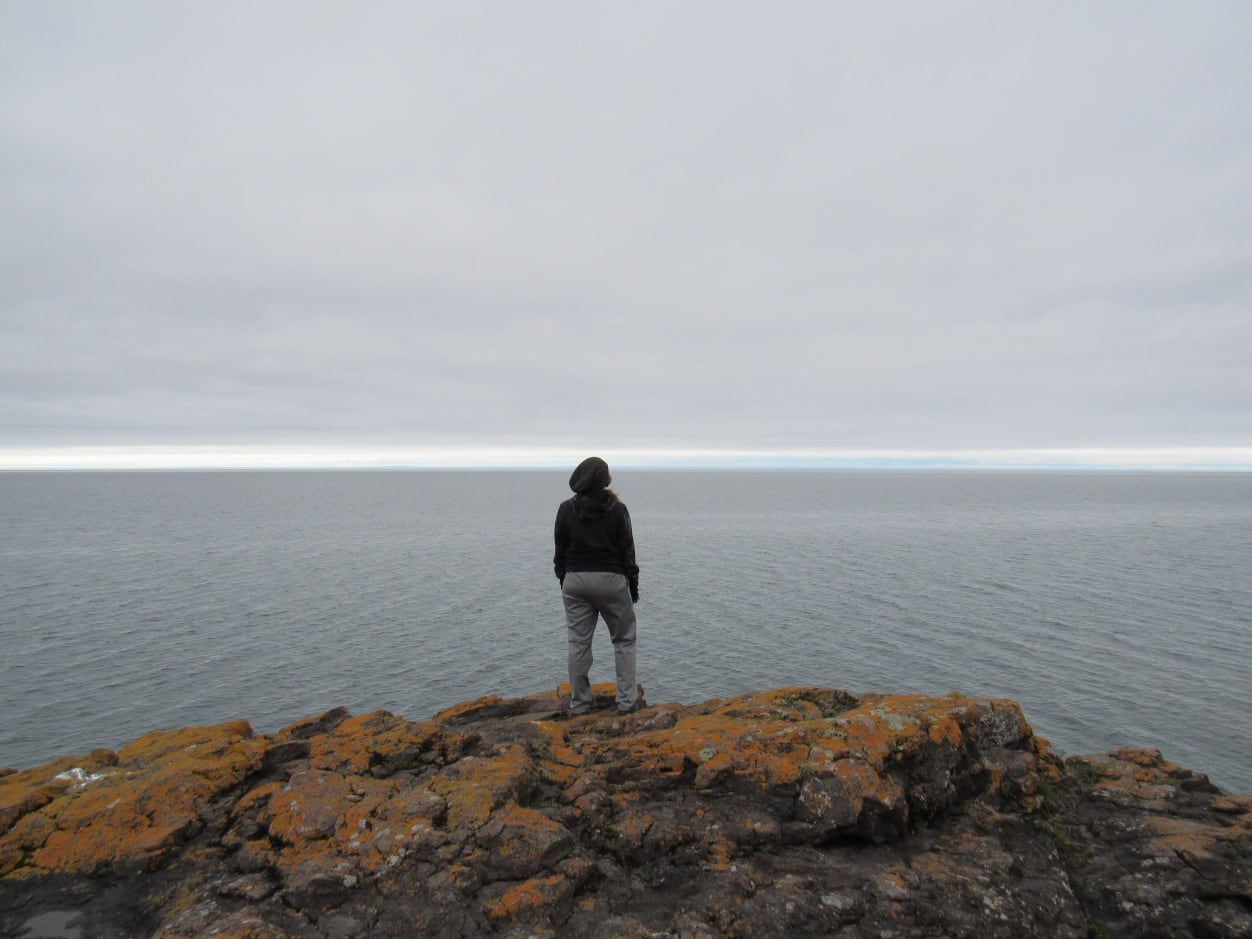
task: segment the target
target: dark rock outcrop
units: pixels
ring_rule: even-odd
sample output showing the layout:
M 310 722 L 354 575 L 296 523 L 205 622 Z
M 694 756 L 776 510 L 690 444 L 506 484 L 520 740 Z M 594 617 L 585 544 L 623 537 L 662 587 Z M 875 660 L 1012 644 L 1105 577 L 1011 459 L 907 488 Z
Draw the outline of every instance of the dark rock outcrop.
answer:
M 1252 936 L 1252 797 L 1222 795 L 1205 777 L 1174 767 L 1155 751 L 1127 749 L 1062 762 L 1011 701 L 788 688 L 691 705 L 659 705 L 618 717 L 603 685 L 595 713 L 571 718 L 561 707 L 560 689 L 521 699 L 479 698 L 415 723 L 382 711 L 355 717 L 340 709 L 261 737 L 244 722 L 150 734 L 129 745 L 0 775 L 0 935 L 30 937 L 244 937 L 469 936 L 709 939 L 754 936 L 976 937 Z

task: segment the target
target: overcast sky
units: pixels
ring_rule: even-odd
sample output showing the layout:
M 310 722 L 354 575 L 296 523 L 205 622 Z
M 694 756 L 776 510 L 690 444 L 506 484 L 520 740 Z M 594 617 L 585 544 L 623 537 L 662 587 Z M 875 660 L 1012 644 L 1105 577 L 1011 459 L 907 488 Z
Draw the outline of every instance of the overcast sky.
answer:
M 735 2 L 78 2 L 0 0 L 0 449 L 182 446 L 783 450 L 1249 447 L 1252 433 L 1252 4 L 1207 2 L 991 3 Z

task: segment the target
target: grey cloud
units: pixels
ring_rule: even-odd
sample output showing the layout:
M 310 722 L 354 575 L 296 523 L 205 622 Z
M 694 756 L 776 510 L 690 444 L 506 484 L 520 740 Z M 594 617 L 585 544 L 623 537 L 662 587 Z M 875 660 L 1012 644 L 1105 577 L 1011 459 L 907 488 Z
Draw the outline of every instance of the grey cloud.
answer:
M 1240 444 L 1252 438 L 1252 380 L 1241 363 L 1252 344 L 1252 148 L 1244 112 L 1252 81 L 1244 44 L 1252 14 L 1240 3 L 1055 5 L 964 3 L 867 9 L 857 4 L 329 4 L 125 4 L 7 4 L 0 17 L 0 442 L 343 440 L 560 442 L 578 436 L 577 414 L 596 414 L 623 442 L 698 445 L 995 446 Z

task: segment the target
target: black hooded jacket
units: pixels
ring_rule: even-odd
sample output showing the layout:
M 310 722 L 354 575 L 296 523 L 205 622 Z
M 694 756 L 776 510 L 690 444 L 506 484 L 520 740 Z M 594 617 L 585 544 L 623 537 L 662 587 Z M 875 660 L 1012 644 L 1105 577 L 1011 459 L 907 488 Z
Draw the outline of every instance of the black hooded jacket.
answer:
M 635 559 L 635 548 L 630 516 L 626 506 L 609 489 L 580 493 L 560 504 L 555 521 L 555 550 L 554 567 L 557 578 L 562 582 L 567 571 L 596 571 L 622 573 L 628 578 L 632 594 L 637 597 L 639 569 Z

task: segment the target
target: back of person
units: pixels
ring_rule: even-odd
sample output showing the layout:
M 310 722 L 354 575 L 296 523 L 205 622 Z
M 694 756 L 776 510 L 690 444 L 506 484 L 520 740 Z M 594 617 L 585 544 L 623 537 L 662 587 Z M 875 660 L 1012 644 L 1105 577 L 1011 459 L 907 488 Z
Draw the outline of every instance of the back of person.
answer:
M 612 480 L 607 463 L 595 456 L 581 462 L 571 475 L 569 484 L 575 495 L 559 505 L 554 531 L 555 550 L 554 571 L 561 585 L 566 617 L 572 713 L 588 713 L 592 703 L 589 675 L 592 658 L 591 646 L 598 618 L 603 616 L 613 642 L 617 689 L 616 706 L 623 714 L 637 709 L 635 674 L 636 619 L 633 606 L 638 599 L 638 570 L 630 515 L 624 503 L 608 488 Z

